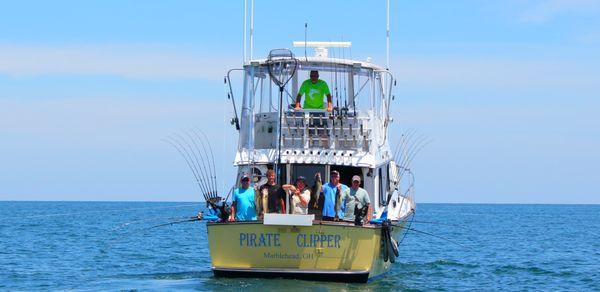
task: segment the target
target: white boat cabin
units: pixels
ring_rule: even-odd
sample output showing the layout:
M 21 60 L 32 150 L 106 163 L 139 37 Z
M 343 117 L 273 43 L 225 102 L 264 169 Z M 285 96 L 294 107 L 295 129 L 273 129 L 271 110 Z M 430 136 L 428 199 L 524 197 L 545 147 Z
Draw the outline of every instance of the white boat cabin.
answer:
M 368 62 L 339 58 L 331 58 L 320 48 L 314 57 L 296 56 L 296 71 L 292 72 L 283 70 L 279 74 L 290 79 L 284 87 L 281 108 L 279 88 L 270 77 L 268 59 L 248 61 L 239 71 L 243 74 L 243 95 L 236 109 L 233 92 L 230 92 L 237 115 L 232 121 L 239 126 L 239 141 L 234 163 L 238 168 L 238 180 L 244 172 L 254 177 L 254 183 L 260 185 L 266 182 L 266 170 L 275 167 L 280 152 L 280 184 L 291 183 L 298 176 L 305 176 L 309 187 L 313 185 L 315 173 L 320 172 L 324 183 L 328 182 L 330 172 L 336 170 L 340 172 L 341 182 L 350 187 L 352 176 L 359 175 L 362 179 L 361 185 L 369 193 L 374 213 L 372 218 L 379 218 L 389 202 L 387 218 L 394 220 L 409 214 L 414 205 L 413 200 L 401 195 L 398 191 L 397 167 L 389 144 L 388 129 L 392 121 L 390 110 L 394 80 L 392 74 L 387 70 Z M 333 110 L 329 113 L 326 109 L 294 110 L 297 93 L 302 82 L 308 78 L 311 70 L 318 70 L 321 79 L 328 84 L 332 97 Z M 280 120 L 279 108 L 283 109 Z

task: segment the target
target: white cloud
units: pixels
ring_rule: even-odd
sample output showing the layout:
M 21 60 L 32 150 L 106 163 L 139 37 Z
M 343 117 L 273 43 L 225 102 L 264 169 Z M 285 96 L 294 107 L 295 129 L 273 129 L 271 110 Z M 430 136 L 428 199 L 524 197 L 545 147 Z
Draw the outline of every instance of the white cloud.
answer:
M 152 46 L 121 46 L 107 45 L 85 46 L 45 46 L 23 45 L 0 45 L 0 74 L 15 76 L 49 75 L 54 74 L 81 75 L 111 75 L 139 79 L 156 79 L 160 78 L 173 79 L 205 79 L 216 80 L 222 78 L 224 72 L 231 67 L 237 66 L 239 62 L 230 56 L 224 56 L 199 52 Z
M 600 11 L 600 0 L 546 0 L 537 3 L 533 8 L 521 15 L 521 20 L 525 22 L 530 22 L 539 23 L 546 22 L 561 14 L 570 13 L 587 13 Z
M 600 73 L 592 63 L 583 64 L 576 62 L 544 60 L 526 60 L 504 59 L 482 59 L 462 57 L 430 58 L 417 57 L 417 58 L 402 57 L 396 61 L 394 68 L 396 76 L 401 84 L 405 86 L 420 86 L 424 88 L 447 87 L 457 87 L 465 89 L 472 88 L 484 88 L 510 90 L 518 89 L 541 90 L 570 89 L 584 90 L 592 88 L 599 89 L 599 85 L 596 78 Z

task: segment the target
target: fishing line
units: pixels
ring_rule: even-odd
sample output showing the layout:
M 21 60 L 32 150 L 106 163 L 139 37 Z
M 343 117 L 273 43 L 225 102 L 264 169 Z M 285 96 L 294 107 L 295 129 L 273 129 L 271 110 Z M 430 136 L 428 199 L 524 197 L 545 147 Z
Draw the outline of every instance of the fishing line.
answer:
M 172 206 L 150 207 L 139 208 L 117 209 L 106 210 L 88 211 L 82 212 L 62 213 L 54 214 L 38 215 L 19 217 L 23 219 L 33 218 L 56 217 L 60 216 L 83 215 L 93 213 L 97 213 L 120 212 L 133 211 L 142 210 L 165 209 L 171 208 L 175 208 L 195 206 L 201 206 L 201 203 L 196 203 L 192 204 L 178 205 Z
M 413 216 L 412 214 L 411 219 L 408 224 L 408 229 L 406 229 L 401 239 L 398 244 L 401 244 L 407 235 L 410 228 L 411 228 L 413 221 L 414 223 L 414 218 L 416 214 L 413 209 Z
M 157 225 L 145 229 L 143 229 L 148 231 L 149 230 L 160 227 L 173 225 L 176 224 L 184 223 L 197 221 L 201 221 L 202 219 L 199 217 L 192 217 L 192 218 L 185 220 L 171 222 Z
M 178 220 L 187 219 L 191 218 L 189 216 L 183 217 L 176 217 L 171 216 L 167 217 L 149 218 L 148 218 L 130 221 L 125 223 L 123 223 L 112 229 L 112 231 L 116 231 L 120 229 L 122 229 L 129 226 L 133 224 L 151 221 L 170 220 Z
M 421 234 L 431 236 L 454 244 L 470 250 L 470 248 L 464 245 L 451 240 L 441 236 L 436 235 L 426 232 L 414 229 L 414 228 L 400 226 L 396 226 L 407 230 L 408 230 L 416 232 L 417 234 Z

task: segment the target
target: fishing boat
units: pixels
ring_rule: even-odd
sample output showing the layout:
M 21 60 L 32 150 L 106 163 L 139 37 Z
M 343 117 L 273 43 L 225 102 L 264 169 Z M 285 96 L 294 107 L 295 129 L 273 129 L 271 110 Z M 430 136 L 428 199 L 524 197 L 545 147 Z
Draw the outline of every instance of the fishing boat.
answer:
M 289 184 L 298 176 L 306 176 L 308 185 L 317 184 L 315 173 L 323 174 L 324 181 L 328 181 L 330 172 L 339 171 L 342 184 L 350 185 L 350 179 L 356 175 L 362 177 L 362 187 L 368 192 L 373 211 L 372 220 L 368 224 L 358 225 L 354 222 L 317 220 L 314 215 L 289 215 L 289 207 L 285 214 L 265 214 L 263 220 L 235 222 L 207 222 L 208 237 L 213 273 L 219 277 L 284 277 L 351 282 L 365 282 L 387 272 L 399 253 L 398 244 L 415 211 L 414 191 L 411 172 L 408 166 L 419 145 L 409 142 L 410 136 L 404 135 L 395 152 L 390 149 L 388 129 L 392 122 L 390 109 L 394 79 L 389 70 L 366 61 L 330 57 L 327 50 L 351 47 L 350 42 L 294 42 L 295 47 L 313 47 L 316 55 L 299 57 L 287 49 L 272 50 L 267 58 L 248 61 L 239 71 L 243 74 L 243 92 L 238 116 L 232 89 L 229 93 L 236 114 L 231 120 L 240 133 L 234 163 L 238 170 L 237 182 L 244 175 L 249 175 L 256 186 L 266 183 L 267 169 L 277 169 L 279 184 Z M 294 102 L 301 78 L 314 70 L 320 72 L 331 86 L 334 107 L 331 111 L 294 109 Z M 228 73 L 225 82 L 232 82 Z
M 351 42 L 310 42 L 305 39 L 292 45 L 305 53 L 299 56 L 288 49 L 273 49 L 263 58 L 244 58 L 242 68 L 229 70 L 225 78 L 233 111 L 231 122 L 238 134 L 238 143 L 234 161 L 237 172 L 236 185 L 242 176 L 250 176 L 252 184 L 257 187 L 267 183 L 266 173 L 270 168 L 276 171 L 278 184 L 289 184 L 299 176 L 305 177 L 309 186 L 329 181 L 332 171 L 339 171 L 341 184 L 350 185 L 352 176 L 359 176 L 371 202 L 372 219 L 364 224 L 357 221 L 324 221 L 314 214 L 304 215 L 290 214 L 290 196 L 287 197 L 287 211 L 281 214 L 266 213 L 256 221 L 229 221 L 228 197 L 217 196 L 214 172 L 214 159 L 198 148 L 207 149 L 203 143 L 170 141 L 188 162 L 213 215 L 205 215 L 212 269 L 216 277 L 276 277 L 349 282 L 367 282 L 389 271 L 400 252 L 399 246 L 415 213 L 414 178 L 409 165 L 423 144 L 423 140 L 415 139 L 414 131 L 403 135 L 393 151 L 390 146 L 389 129 L 394 119 L 390 116 L 395 80 L 390 70 L 366 60 L 347 58 L 345 53 L 351 46 Z M 300 84 L 314 70 L 318 71 L 331 90 L 333 108 L 329 111 L 325 109 L 296 109 L 295 102 Z M 243 81 L 241 99 L 236 103 L 231 74 L 239 73 Z M 313 55 L 307 56 L 307 48 L 315 49 Z

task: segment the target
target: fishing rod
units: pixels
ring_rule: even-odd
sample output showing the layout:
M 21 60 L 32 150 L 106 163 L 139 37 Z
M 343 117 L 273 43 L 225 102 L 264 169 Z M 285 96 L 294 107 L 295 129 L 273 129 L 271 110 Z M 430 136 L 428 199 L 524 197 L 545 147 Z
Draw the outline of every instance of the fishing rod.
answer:
M 173 146 L 180 154 L 184 159 L 186 163 L 191 171 L 204 198 L 206 199 L 204 200 L 208 200 L 207 196 L 206 195 L 206 190 L 204 186 L 202 185 L 199 177 L 194 169 L 194 168 L 182 150 L 173 142 L 167 139 L 163 139 L 161 140 Z
M 200 176 L 200 181 L 204 190 L 203 196 L 205 197 L 205 200 L 211 197 L 211 192 L 210 185 L 208 179 L 208 175 L 206 170 L 205 167 L 201 167 L 197 157 L 193 151 L 189 142 L 179 135 L 180 139 L 182 139 L 182 142 L 186 144 L 190 150 L 190 152 L 194 153 L 194 156 L 196 156 L 196 160 L 197 168 L 196 168 L 199 178 Z
M 203 171 L 202 172 L 203 180 L 207 181 L 207 177 L 211 177 L 209 175 L 209 171 L 206 166 L 206 164 L 202 156 L 203 151 L 202 153 L 200 150 L 196 141 L 188 131 L 184 131 L 184 132 L 190 139 L 194 145 L 196 152 L 192 151 L 196 160 L 197 165 L 198 163 L 198 168 Z M 208 194 L 209 198 L 211 196 L 210 191 L 210 187 L 209 185 L 205 185 L 205 186 L 209 192 Z M 199 156 L 200 154 L 200 160 L 196 154 L 197 151 Z M 202 162 L 202 166 L 200 166 L 200 161 Z
M 411 149 L 411 152 L 409 152 L 405 161 L 403 165 L 400 166 L 403 168 L 409 170 L 408 166 L 412 163 L 413 160 L 420 151 L 432 141 L 423 139 L 418 145 Z M 400 179 L 404 176 L 400 175 Z
M 207 141 L 209 141 L 208 137 L 205 132 L 200 129 L 197 129 L 204 137 L 209 149 L 209 152 L 211 156 L 212 165 L 213 175 L 214 188 L 215 194 L 217 193 L 217 189 L 218 189 L 217 185 L 216 166 L 213 149 L 212 150 L 212 145 Z
M 217 192 L 218 186 L 217 188 L 216 173 L 216 165 L 214 161 L 214 155 L 211 144 L 208 142 L 208 138 L 205 133 L 201 130 L 196 128 L 197 129 L 192 129 L 192 131 L 199 141 L 203 150 L 204 157 L 207 161 L 208 167 L 208 174 L 209 178 L 211 178 L 210 182 L 212 183 L 212 188 L 211 192 L 210 197 L 213 198 L 217 196 Z M 203 135 L 204 139 L 201 138 L 198 134 L 199 131 Z M 212 157 L 209 159 L 208 154 Z M 208 151 L 206 150 L 208 145 Z
M 344 78 L 342 83 L 343 85 L 344 106 L 345 111 L 346 109 L 346 115 L 347 113 L 348 102 L 347 89 L 347 82 L 348 82 L 347 78 Z M 342 60 L 345 60 L 345 47 L 343 47 L 341 48 L 342 52 Z M 347 72 L 347 76 L 345 77 L 349 77 L 351 73 Z M 344 40 L 343 35 L 341 39 L 342 43 Z
M 396 159 L 401 158 L 400 154 L 400 150 L 403 150 L 407 143 L 411 140 L 413 135 L 416 133 L 416 129 L 409 129 L 407 132 L 402 134 L 400 140 L 397 145 L 394 154 L 394 158 Z
M 201 167 L 197 156 L 191 144 L 182 136 L 178 133 L 171 134 L 177 138 L 172 137 L 170 138 L 174 141 L 178 142 L 181 147 L 186 151 L 191 162 L 195 161 L 195 165 L 194 163 L 192 163 L 195 167 L 197 173 L 201 180 L 204 185 L 206 177 L 206 176 Z M 187 148 L 183 147 L 184 143 Z M 194 159 L 192 159 L 192 156 L 193 156 Z M 188 154 L 190 153 L 193 155 Z

